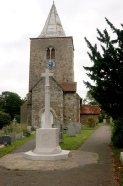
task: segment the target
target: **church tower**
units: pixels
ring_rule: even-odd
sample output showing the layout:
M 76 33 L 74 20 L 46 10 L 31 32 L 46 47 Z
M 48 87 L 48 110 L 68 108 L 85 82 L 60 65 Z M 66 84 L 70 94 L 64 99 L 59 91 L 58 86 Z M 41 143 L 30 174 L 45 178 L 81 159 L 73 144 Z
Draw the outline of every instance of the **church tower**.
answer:
M 43 127 L 44 120 L 45 116 L 45 112 L 44 108 L 45 108 L 44 102 L 45 98 L 45 89 L 44 91 L 45 84 L 45 80 L 42 76 L 46 68 L 49 68 L 51 73 L 53 73 L 53 77 L 50 77 L 51 96 L 50 103 L 50 110 L 51 116 L 50 120 L 52 124 L 59 122 L 64 125 L 71 121 L 80 122 L 80 98 L 76 92 L 76 88 L 77 84 L 74 80 L 74 50 L 73 41 L 72 37 L 68 37 L 66 36 L 54 3 L 53 2 L 50 12 L 46 21 L 43 29 L 40 35 L 36 38 L 31 38 L 30 53 L 30 59 L 29 82 L 28 106 L 28 113 L 28 125 L 38 126 L 39 127 Z
M 74 80 L 74 55 L 73 51 L 74 51 L 73 41 L 72 37 L 66 37 L 65 33 L 63 28 L 54 3 L 53 4 L 43 29 L 40 35 L 36 38 L 31 38 L 30 59 L 30 63 L 29 84 L 29 90 L 31 90 L 40 79 L 41 78 L 41 74 L 44 72 L 46 67 L 49 67 L 54 76 L 54 78 L 57 82 L 61 83 L 62 82 L 73 82 Z

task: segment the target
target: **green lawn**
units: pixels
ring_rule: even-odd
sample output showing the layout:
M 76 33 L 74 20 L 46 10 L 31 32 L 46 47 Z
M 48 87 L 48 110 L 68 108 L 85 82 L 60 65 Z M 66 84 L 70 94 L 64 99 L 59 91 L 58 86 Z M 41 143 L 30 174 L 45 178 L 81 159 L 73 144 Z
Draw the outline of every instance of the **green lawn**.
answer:
M 16 140 L 14 143 L 13 141 L 11 145 L 8 145 L 2 148 L 0 148 L 0 157 L 1 157 L 9 153 L 18 147 L 19 147 L 31 139 L 35 137 L 35 134 L 30 134 L 32 135 L 28 137 L 24 137 L 23 139 Z
M 82 133 L 80 134 L 76 134 L 76 136 L 74 137 L 69 137 L 67 133 L 63 135 L 64 141 L 64 143 L 60 144 L 61 148 L 65 150 L 77 150 L 88 138 L 98 127 L 98 126 L 92 128 L 88 128 L 88 126 L 86 125 L 82 127 Z
M 97 126 L 93 128 L 88 128 L 86 124 L 85 126 L 82 127 L 82 133 L 80 134 L 76 134 L 76 136 L 74 137 L 69 137 L 67 133 L 63 134 L 64 139 L 64 143 L 60 144 L 61 148 L 65 150 L 77 150 L 88 138 L 98 127 L 99 126 Z M 31 134 L 31 136 L 30 137 L 26 137 L 20 140 L 16 140 L 16 142 L 14 142 L 10 145 L 8 145 L 2 148 L 0 148 L 0 157 L 1 157 L 9 153 L 18 147 L 25 143 L 31 139 L 35 137 L 35 134 Z

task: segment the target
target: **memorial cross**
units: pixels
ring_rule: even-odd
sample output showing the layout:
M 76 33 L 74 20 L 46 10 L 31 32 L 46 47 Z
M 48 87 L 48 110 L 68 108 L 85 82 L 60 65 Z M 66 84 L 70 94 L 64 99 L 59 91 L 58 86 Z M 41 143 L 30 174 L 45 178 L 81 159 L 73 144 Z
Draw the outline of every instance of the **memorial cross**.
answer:
M 45 77 L 45 121 L 44 128 L 51 128 L 53 127 L 49 125 L 51 125 L 50 122 L 50 86 L 49 77 L 54 75 L 52 74 L 54 73 L 50 73 L 48 68 L 47 70 L 46 68 L 45 73 L 42 74 L 42 77 Z

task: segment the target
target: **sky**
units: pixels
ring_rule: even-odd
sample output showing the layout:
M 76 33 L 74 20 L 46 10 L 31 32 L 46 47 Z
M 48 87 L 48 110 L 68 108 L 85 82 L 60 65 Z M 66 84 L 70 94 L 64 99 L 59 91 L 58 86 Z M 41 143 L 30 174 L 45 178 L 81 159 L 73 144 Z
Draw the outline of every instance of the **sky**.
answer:
M 5 1 L 0 0 L 0 95 L 5 91 L 15 92 L 22 98 L 24 98 L 28 92 L 29 72 L 30 48 L 30 38 L 34 38 L 38 37 L 42 30 L 53 3 L 53 0 L 3 0 Z M 77 84 L 77 91 L 80 96 L 84 99 L 88 90 L 84 85 L 83 81 L 89 81 L 89 77 L 85 74 L 88 73 L 84 70 L 83 66 L 89 66 L 93 65 L 89 58 L 87 54 L 88 48 L 84 38 L 85 37 L 93 44 L 97 43 L 97 34 L 96 30 L 97 28 L 102 31 L 106 28 L 110 33 L 110 30 L 105 20 L 105 16 L 116 28 L 121 28 L 121 23 L 123 23 L 123 0 L 70 0 L 55 0 L 54 2 L 63 27 L 67 36 L 72 36 L 74 44 L 75 51 L 74 52 L 74 69 L 75 77 L 74 79 Z

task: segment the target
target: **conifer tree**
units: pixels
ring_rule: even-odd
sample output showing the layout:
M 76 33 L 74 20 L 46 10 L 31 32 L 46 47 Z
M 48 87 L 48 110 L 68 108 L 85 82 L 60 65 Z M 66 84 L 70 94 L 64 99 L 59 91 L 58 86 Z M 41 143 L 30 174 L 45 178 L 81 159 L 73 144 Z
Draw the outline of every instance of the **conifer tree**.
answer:
M 115 36 L 115 39 L 111 39 L 110 35 L 106 29 L 102 32 L 98 29 L 97 30 L 98 36 L 97 38 L 100 43 L 101 48 L 100 52 L 98 49 L 96 43 L 94 46 L 89 42 L 87 38 L 85 38 L 85 40 L 87 44 L 90 51 L 88 54 L 93 64 L 91 67 L 84 67 L 84 69 L 89 72 L 87 74 L 94 83 L 93 84 L 89 82 L 84 82 L 87 87 L 91 90 L 91 94 L 95 100 L 99 103 L 103 111 L 104 110 L 110 117 L 111 115 L 113 119 L 117 119 L 121 117 L 123 118 L 123 29 L 118 29 L 114 27 L 114 25 L 106 18 L 105 18 L 107 23 L 109 26 L 112 32 Z M 123 27 L 121 23 L 121 28 Z

